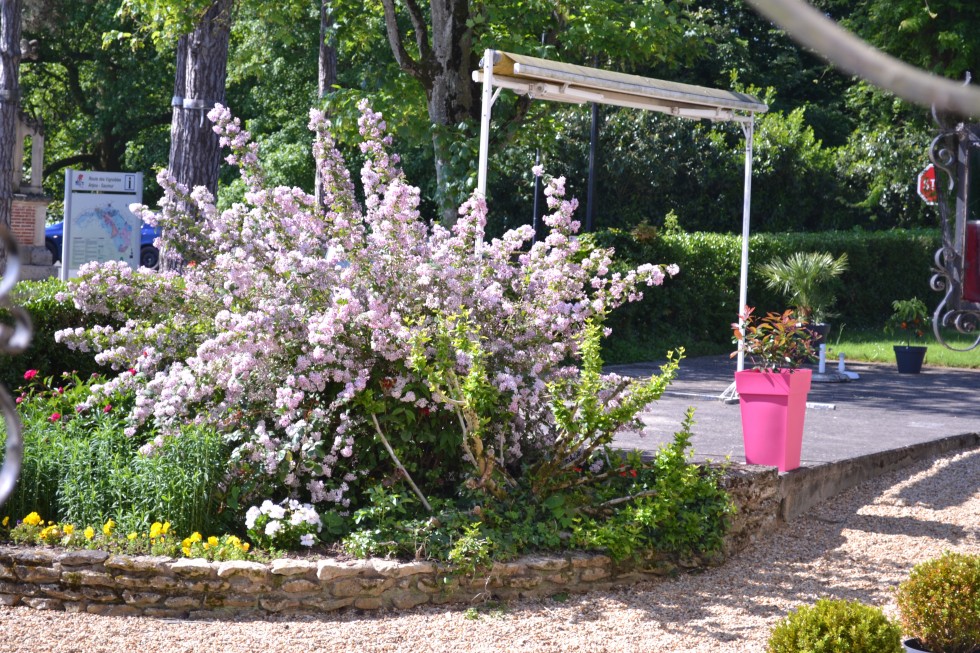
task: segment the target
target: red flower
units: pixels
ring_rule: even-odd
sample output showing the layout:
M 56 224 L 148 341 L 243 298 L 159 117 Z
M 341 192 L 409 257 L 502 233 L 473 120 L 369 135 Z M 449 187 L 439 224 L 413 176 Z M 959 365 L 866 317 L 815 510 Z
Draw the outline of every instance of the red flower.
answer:
M 54 423 L 60 420 L 62 416 L 59 412 L 55 412 L 51 414 L 49 418 L 48 418 L 50 422 Z
M 103 411 L 104 413 L 108 413 L 111 411 L 112 407 L 112 405 L 111 404 L 107 404 L 104 408 Z
M 31 380 L 37 376 L 38 372 L 38 370 L 34 369 L 30 369 L 25 372 L 23 378 L 26 380 Z
M 421 407 L 420 409 L 419 407 L 419 414 L 423 417 L 427 417 L 429 416 L 431 412 L 429 408 L 425 407 Z
M 637 471 L 634 469 L 633 468 L 630 472 L 631 476 L 635 478 L 637 475 Z
M 383 390 L 388 391 L 394 386 L 395 380 L 389 377 L 386 377 L 381 380 L 380 384 Z
M 129 368 L 128 372 L 132 375 L 136 375 L 137 372 L 135 368 Z

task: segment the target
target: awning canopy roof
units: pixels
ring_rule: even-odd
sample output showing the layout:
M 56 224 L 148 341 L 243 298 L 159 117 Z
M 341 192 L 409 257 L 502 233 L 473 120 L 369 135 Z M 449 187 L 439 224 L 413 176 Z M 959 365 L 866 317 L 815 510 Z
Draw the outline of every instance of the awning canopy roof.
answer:
M 768 106 L 753 96 L 747 94 L 680 83 L 592 68 L 499 51 L 493 51 L 492 86 L 509 89 L 534 98 L 581 104 L 588 102 L 657 111 L 687 118 L 723 121 L 745 121 L 750 118 L 746 114 L 767 112 Z M 482 83 L 484 74 L 484 61 L 481 68 L 473 73 L 474 80 Z

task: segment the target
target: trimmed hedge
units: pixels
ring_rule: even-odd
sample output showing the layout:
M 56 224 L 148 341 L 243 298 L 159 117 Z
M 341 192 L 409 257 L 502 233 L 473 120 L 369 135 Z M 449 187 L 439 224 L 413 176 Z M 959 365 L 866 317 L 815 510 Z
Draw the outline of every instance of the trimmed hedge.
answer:
M 52 278 L 41 281 L 22 281 L 15 287 L 13 299 L 14 303 L 26 309 L 31 317 L 34 331 L 30 346 L 25 352 L 12 356 L 3 355 L 0 365 L 0 380 L 12 393 L 24 384 L 23 374 L 28 369 L 36 369 L 44 376 L 60 377 L 62 372 L 77 372 L 82 379 L 95 372 L 104 373 L 109 370 L 94 363 L 93 354 L 74 351 L 54 341 L 54 334 L 59 330 L 71 327 L 92 326 L 91 319 L 75 308 L 71 300 L 57 301 L 56 294 L 66 289 L 66 283 Z M 5 309 L 0 309 L 0 320 L 7 324 L 12 324 L 12 316 Z
M 678 263 L 682 273 L 646 295 L 641 302 L 628 304 L 614 311 L 607 322 L 614 335 L 604 343 L 604 357 L 608 363 L 661 359 L 668 349 L 684 345 L 689 355 L 716 354 L 732 350 L 730 324 L 737 319 L 741 240 L 739 235 L 698 232 L 658 233 L 651 229 L 628 231 L 610 230 L 582 236 L 588 249 L 592 244 L 616 248 L 616 265 L 623 269 L 645 263 Z M 761 313 L 786 309 L 784 299 L 766 289 L 757 265 L 799 251 L 827 251 L 836 256 L 848 254 L 849 268 L 840 279 L 834 326 L 881 327 L 892 311 L 891 301 L 919 296 L 932 310 L 939 298 L 928 286 L 934 253 L 941 245 L 941 236 L 937 230 L 894 230 L 877 232 L 839 232 L 760 234 L 750 237 L 749 304 Z M 77 371 L 83 378 L 93 372 L 108 371 L 96 365 L 89 354 L 75 352 L 54 342 L 54 333 L 62 328 L 86 326 L 87 318 L 68 301 L 58 302 L 54 296 L 66 286 L 55 278 L 39 282 L 21 282 L 16 288 L 16 301 L 31 313 L 36 333 L 29 350 L 0 364 L 0 381 L 13 391 L 23 383 L 23 372 L 32 366 L 45 375 L 58 375 L 64 371 Z M 0 320 L 11 321 L 1 309 Z
M 709 233 L 655 233 L 651 230 L 617 231 L 597 232 L 584 237 L 587 243 L 615 247 L 617 264 L 625 268 L 644 263 L 678 263 L 682 273 L 656 290 L 647 293 L 641 302 L 627 305 L 613 312 L 608 321 L 614 335 L 604 344 L 604 356 L 609 363 L 660 359 L 669 348 L 685 346 L 689 355 L 726 353 L 732 349 L 730 324 L 737 319 L 741 242 L 740 235 Z M 748 303 L 760 313 L 783 310 L 788 307 L 780 295 L 766 289 L 757 265 L 799 251 L 827 251 L 836 257 L 847 252 L 850 268 L 840 277 L 833 323 L 836 327 L 880 328 L 892 311 L 891 301 L 919 296 L 932 310 L 940 298 L 929 287 L 934 253 L 941 245 L 941 236 L 937 230 L 893 230 L 878 232 L 838 232 L 763 234 L 750 236 Z

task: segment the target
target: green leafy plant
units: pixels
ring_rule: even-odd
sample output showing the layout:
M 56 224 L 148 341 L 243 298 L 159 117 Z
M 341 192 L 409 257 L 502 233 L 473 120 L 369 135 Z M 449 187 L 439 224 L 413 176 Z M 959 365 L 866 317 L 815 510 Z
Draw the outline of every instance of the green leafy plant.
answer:
M 810 361 L 813 357 L 812 334 L 794 315 L 790 309 L 780 313 L 769 312 L 763 319 L 753 315 L 754 308 L 746 306 L 740 317 L 740 323 L 733 323 L 733 342 L 739 346 L 739 350 L 731 353 L 732 358 L 742 350 L 748 355 L 755 369 L 762 371 L 775 371 L 780 368 L 796 369 L 804 362 Z
M 832 314 L 828 312 L 835 302 L 834 281 L 848 269 L 848 260 L 846 252 L 835 259 L 829 252 L 797 252 L 785 258 L 777 259 L 760 266 L 759 270 L 768 288 L 782 293 L 790 304 L 794 307 L 795 316 L 804 322 L 821 323 Z
M 942 556 L 916 565 L 907 579 L 899 585 L 896 597 L 902 626 L 906 635 L 918 640 L 922 648 L 932 653 L 973 653 L 980 650 L 980 556 L 948 552 Z
M 766 653 L 898 653 L 902 651 L 900 629 L 885 616 L 880 608 L 866 605 L 854 601 L 821 599 L 813 606 L 802 606 L 786 615 L 772 630 L 767 645 Z
M 929 326 L 930 320 L 926 305 L 916 297 L 903 300 L 896 300 L 891 304 L 894 312 L 889 318 L 885 327 L 886 332 L 890 335 L 898 334 L 908 348 L 913 340 L 919 341 L 924 338 L 926 330 Z

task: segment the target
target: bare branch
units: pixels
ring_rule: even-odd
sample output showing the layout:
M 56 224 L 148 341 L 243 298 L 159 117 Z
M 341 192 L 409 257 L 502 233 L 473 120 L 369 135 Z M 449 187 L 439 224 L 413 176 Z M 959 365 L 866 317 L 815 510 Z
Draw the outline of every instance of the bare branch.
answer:
M 881 52 L 844 29 L 802 0 L 748 0 L 757 10 L 788 32 L 798 41 L 846 72 L 859 76 L 879 87 L 889 91 L 906 100 L 928 108 L 934 105 L 937 109 L 956 113 L 962 116 L 980 117 L 980 89 L 932 75 Z
M 386 29 L 390 46 L 400 68 L 425 84 L 428 77 L 423 67 L 409 55 L 404 46 L 402 36 L 397 23 L 397 15 L 395 9 L 394 0 L 382 0 L 384 12 Z
M 396 466 L 405 477 L 410 486 L 428 512 L 433 514 L 433 509 L 425 497 L 419 489 L 410 475 L 395 453 L 381 430 L 380 425 L 375 414 L 372 412 L 371 417 L 377 433 L 383 445 L 391 457 Z
M 415 0 L 405 0 L 411 22 L 415 31 L 416 41 L 420 54 L 420 61 L 424 65 L 431 61 L 431 51 L 428 34 L 427 26 L 424 13 L 421 8 Z

